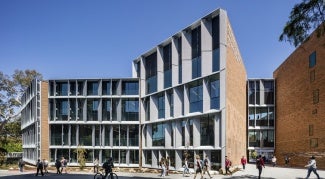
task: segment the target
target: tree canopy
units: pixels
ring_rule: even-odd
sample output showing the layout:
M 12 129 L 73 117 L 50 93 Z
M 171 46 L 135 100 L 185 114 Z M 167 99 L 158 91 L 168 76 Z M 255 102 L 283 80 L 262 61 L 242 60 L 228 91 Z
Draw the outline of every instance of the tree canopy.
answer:
M 316 29 L 317 35 L 319 37 L 325 34 L 325 0 L 303 0 L 300 4 L 296 4 L 292 10 L 290 14 L 289 19 L 283 29 L 283 31 L 279 38 L 280 41 L 287 41 L 292 44 L 296 47 L 305 41 L 309 37 L 310 33 Z
M 21 106 L 20 99 L 22 95 L 27 88 L 30 84 L 33 79 L 36 78 L 42 80 L 42 75 L 36 71 L 34 70 L 15 70 L 14 74 L 11 76 L 9 76 L 0 71 L 0 126 L 0 131 L 1 131 L 6 123 L 10 120 L 12 120 L 16 118 L 19 119 L 19 110 L 18 110 Z

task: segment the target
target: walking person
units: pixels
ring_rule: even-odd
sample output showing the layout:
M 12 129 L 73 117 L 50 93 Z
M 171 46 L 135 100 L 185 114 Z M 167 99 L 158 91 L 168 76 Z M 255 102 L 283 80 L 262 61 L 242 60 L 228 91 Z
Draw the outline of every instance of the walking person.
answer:
M 169 156 L 167 156 L 166 160 L 165 164 L 166 162 L 166 176 L 170 175 L 169 174 L 169 168 L 170 160 Z
M 102 167 L 105 171 L 105 175 L 104 178 L 106 178 L 109 174 L 111 179 L 112 175 L 111 177 L 112 172 L 112 168 L 114 168 L 113 158 L 111 157 L 109 157 L 106 162 L 104 162 Z
M 191 174 L 188 167 L 188 159 L 186 158 L 185 157 L 184 164 L 183 177 L 185 177 L 185 173 L 189 173 L 191 176 Z
M 99 162 L 98 158 L 95 158 L 94 163 L 93 161 L 94 165 L 94 169 L 93 167 L 94 170 L 94 173 L 98 173 L 99 166 Z
M 23 170 L 25 163 L 21 158 L 18 163 L 19 168 L 20 172 L 23 172 Z
M 245 170 L 245 167 L 247 163 L 247 159 L 243 156 L 242 155 L 241 161 L 242 167 L 243 165 L 243 170 Z
M 289 166 L 290 159 L 291 158 L 286 155 L 284 159 L 285 159 L 285 166 Z
M 256 160 L 256 168 L 258 169 L 259 173 L 258 179 L 262 178 L 261 177 L 262 169 L 263 166 L 265 168 L 264 162 L 262 157 L 261 156 L 260 154 Z
M 35 175 L 36 176 L 38 176 L 39 172 L 40 172 L 42 176 L 44 176 L 43 169 L 43 164 L 40 160 L 39 158 L 36 164 L 37 170 L 37 171 Z
M 196 159 L 195 172 L 194 179 L 195 179 L 198 173 L 200 173 L 201 177 L 201 179 L 203 179 L 202 168 L 202 161 L 200 160 L 200 156 L 198 155 L 196 155 Z
M 320 179 L 318 172 L 317 174 L 317 169 L 315 157 L 313 156 L 312 156 L 309 161 L 309 163 L 304 167 L 308 167 L 308 171 L 306 179 L 308 179 L 310 175 L 311 171 L 312 172 L 316 175 L 318 179 Z
M 164 157 L 162 157 L 160 161 L 160 165 L 162 169 L 161 171 L 161 175 L 159 176 L 164 177 L 165 177 L 166 173 L 166 162 Z
M 231 173 L 230 168 L 232 164 L 231 160 L 227 157 L 229 156 L 225 156 L 225 162 L 226 176 L 228 173 L 228 171 L 230 175 L 232 175 L 232 171 Z
M 63 169 L 67 175 L 67 158 L 66 160 L 63 156 L 62 158 L 61 161 L 61 175 L 63 173 Z
M 47 173 L 48 173 L 48 168 L 47 170 L 48 166 L 48 161 L 45 159 L 43 159 L 44 172 Z
M 203 165 L 203 177 L 206 171 L 207 172 L 210 178 L 211 179 L 212 179 L 212 178 L 209 171 L 210 169 L 210 161 L 207 155 L 206 155 L 203 163 L 204 167 Z
M 276 159 L 277 161 L 276 156 L 273 156 L 271 160 L 272 162 L 273 167 L 277 166 L 276 165 Z
M 61 169 L 61 161 L 58 159 L 56 159 L 55 166 L 57 170 L 57 174 L 61 174 L 60 167 Z

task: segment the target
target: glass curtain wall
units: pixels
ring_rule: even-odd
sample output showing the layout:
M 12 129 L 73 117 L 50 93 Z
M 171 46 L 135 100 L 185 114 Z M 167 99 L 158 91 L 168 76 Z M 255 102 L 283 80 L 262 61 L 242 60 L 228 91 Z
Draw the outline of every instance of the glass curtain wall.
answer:
M 198 28 L 193 29 L 191 34 L 192 36 L 191 47 L 192 45 L 192 79 L 194 79 L 200 77 L 201 77 L 201 26 L 196 27 Z

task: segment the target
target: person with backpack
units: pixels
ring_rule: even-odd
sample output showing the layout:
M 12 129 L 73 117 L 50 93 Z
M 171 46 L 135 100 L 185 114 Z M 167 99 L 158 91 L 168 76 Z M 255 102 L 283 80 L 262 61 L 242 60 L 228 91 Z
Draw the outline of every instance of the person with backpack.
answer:
M 66 160 L 63 156 L 62 158 L 61 161 L 61 165 L 62 169 L 61 167 L 61 173 L 63 173 L 63 169 L 67 175 L 67 158 Z
M 35 175 L 36 176 L 38 176 L 39 172 L 41 172 L 41 175 L 44 176 L 43 169 L 43 164 L 40 160 L 39 158 L 36 164 L 37 171 Z
M 262 157 L 261 156 L 260 154 L 256 160 L 256 168 L 257 168 L 259 172 L 259 176 L 258 179 L 262 178 L 261 177 L 262 169 L 263 166 L 265 169 L 264 161 Z
M 57 174 L 61 174 L 60 167 L 61 169 L 61 163 L 59 159 L 57 157 L 55 164 L 55 166 L 57 170 Z
M 205 172 L 207 172 L 210 178 L 211 179 L 212 179 L 212 178 L 209 172 L 210 168 L 210 161 L 207 155 L 206 154 L 203 164 L 203 174 L 204 176 Z
M 242 167 L 243 165 L 243 170 L 245 170 L 245 167 L 247 163 L 247 161 L 245 157 L 246 156 L 242 156 L 241 161 Z

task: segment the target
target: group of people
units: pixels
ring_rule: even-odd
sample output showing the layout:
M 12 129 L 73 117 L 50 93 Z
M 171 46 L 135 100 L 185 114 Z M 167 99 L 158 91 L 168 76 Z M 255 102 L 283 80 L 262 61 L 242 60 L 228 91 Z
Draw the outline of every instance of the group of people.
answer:
M 44 172 L 47 173 L 48 173 L 48 165 L 49 165 L 47 160 L 45 159 L 42 160 L 42 161 L 39 159 L 38 158 L 36 165 L 36 171 L 37 169 L 35 176 L 38 176 L 39 172 L 42 176 L 44 176 Z
M 63 170 L 66 174 L 68 173 L 67 170 L 67 162 L 68 164 L 67 158 L 66 160 L 63 156 L 60 161 L 59 157 L 57 160 L 56 158 L 55 166 L 57 170 L 56 174 L 57 173 L 58 174 L 62 174 L 63 172 Z
M 198 173 L 199 175 L 200 173 L 202 179 L 205 173 L 207 173 L 210 178 L 211 179 L 212 177 L 209 171 L 210 171 L 210 161 L 207 155 L 206 155 L 204 160 L 203 161 L 201 160 L 199 155 L 196 155 L 195 171 L 194 178 L 195 179 Z

